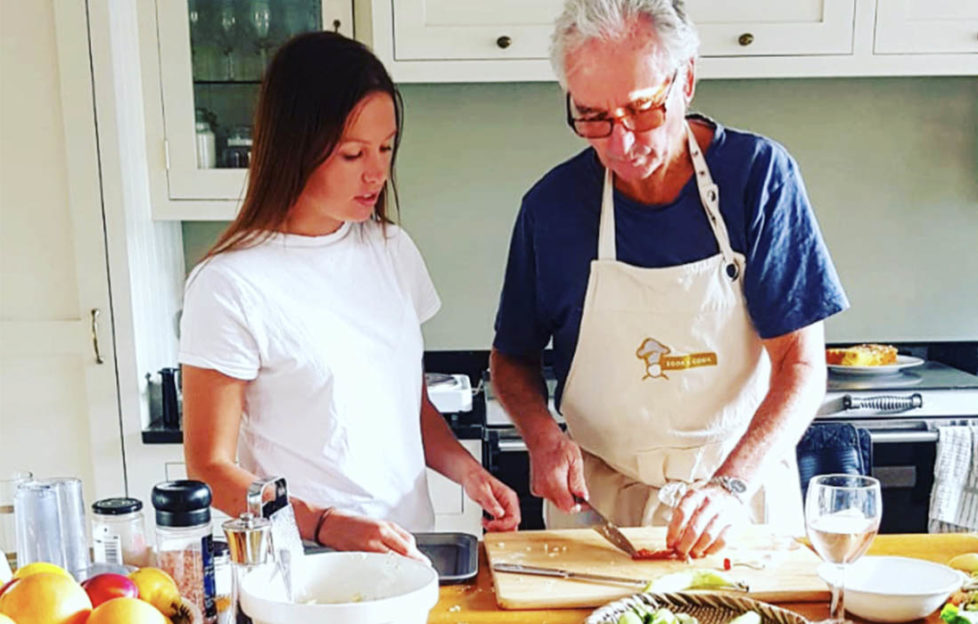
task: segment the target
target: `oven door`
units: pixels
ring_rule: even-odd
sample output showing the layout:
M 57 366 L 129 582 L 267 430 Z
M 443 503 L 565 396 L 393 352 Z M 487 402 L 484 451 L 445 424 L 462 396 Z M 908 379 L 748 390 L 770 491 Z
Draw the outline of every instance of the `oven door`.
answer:
M 978 418 L 961 418 L 893 419 L 877 417 L 873 419 L 845 420 L 856 426 L 868 430 L 872 441 L 873 462 L 871 474 L 880 481 L 884 512 L 879 533 L 926 533 L 928 529 L 928 516 L 930 496 L 934 481 L 934 473 L 938 436 L 937 427 L 943 425 L 978 424 Z
M 487 429 L 486 447 L 484 457 L 484 465 L 489 472 L 508 485 L 516 492 L 519 499 L 521 514 L 520 530 L 544 530 L 542 510 L 543 500 L 530 494 L 530 478 L 529 457 L 526 445 L 514 427 L 504 427 Z

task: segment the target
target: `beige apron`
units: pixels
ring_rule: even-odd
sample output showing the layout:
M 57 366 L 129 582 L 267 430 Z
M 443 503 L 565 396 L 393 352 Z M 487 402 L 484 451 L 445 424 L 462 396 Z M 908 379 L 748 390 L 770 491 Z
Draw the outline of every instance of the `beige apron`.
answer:
M 718 244 L 719 254 L 694 263 L 655 269 L 639 268 L 616 261 L 612 172 L 605 172 L 597 258 L 591 265 L 578 342 L 560 406 L 570 434 L 583 451 L 585 478 L 593 506 L 615 522 L 624 526 L 668 524 L 672 509 L 659 501 L 658 490 L 669 483 L 709 480 L 739 441 L 767 392 L 771 364 L 748 314 L 741 281 L 746 257 L 733 252 L 719 206 L 718 189 L 688 125 L 687 136 L 700 198 Z M 752 521 L 776 525 L 778 532 L 804 534 L 799 479 L 793 454 L 765 468 L 763 485 L 748 504 Z M 548 502 L 545 509 L 547 528 L 574 528 L 592 523 L 587 513 L 567 515 Z

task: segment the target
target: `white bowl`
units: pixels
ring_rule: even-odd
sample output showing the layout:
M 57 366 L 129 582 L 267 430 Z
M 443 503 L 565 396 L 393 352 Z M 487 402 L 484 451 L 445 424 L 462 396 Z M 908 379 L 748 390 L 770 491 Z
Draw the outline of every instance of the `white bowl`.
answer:
M 954 592 L 960 588 L 967 578 L 963 574 L 947 566 L 919 559 L 889 556 L 865 556 L 849 566 L 845 573 L 845 607 L 850 613 L 871 621 L 891 623 L 906 622 L 925 617 L 940 608 Z M 837 572 L 835 566 L 824 562 L 818 569 L 819 576 L 829 584 L 834 584 Z
M 305 556 L 294 568 L 295 603 L 287 599 L 281 575 L 273 567 L 262 567 L 248 574 L 242 582 L 241 607 L 257 624 L 299 624 L 327 622 L 338 624 L 426 624 L 429 612 L 438 600 L 438 576 L 435 569 L 420 562 L 393 554 L 350 552 L 329 552 Z

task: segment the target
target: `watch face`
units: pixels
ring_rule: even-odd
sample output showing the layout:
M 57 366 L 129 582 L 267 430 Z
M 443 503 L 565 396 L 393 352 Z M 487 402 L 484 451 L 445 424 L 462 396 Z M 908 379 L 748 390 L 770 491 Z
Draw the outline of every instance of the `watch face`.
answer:
M 743 480 L 735 478 L 731 478 L 728 482 L 730 488 L 732 492 L 738 493 L 742 493 L 746 491 L 746 484 Z

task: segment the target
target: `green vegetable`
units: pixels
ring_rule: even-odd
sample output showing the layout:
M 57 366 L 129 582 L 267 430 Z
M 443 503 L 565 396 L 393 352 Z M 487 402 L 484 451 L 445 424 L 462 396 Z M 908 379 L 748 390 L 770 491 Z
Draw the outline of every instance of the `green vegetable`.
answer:
M 629 611 L 621 615 L 617 620 L 617 624 L 643 624 L 642 618 L 637 614 L 633 612 Z
M 728 622 L 728 624 L 761 624 L 762 619 L 759 614 L 753 611 L 748 611 Z

